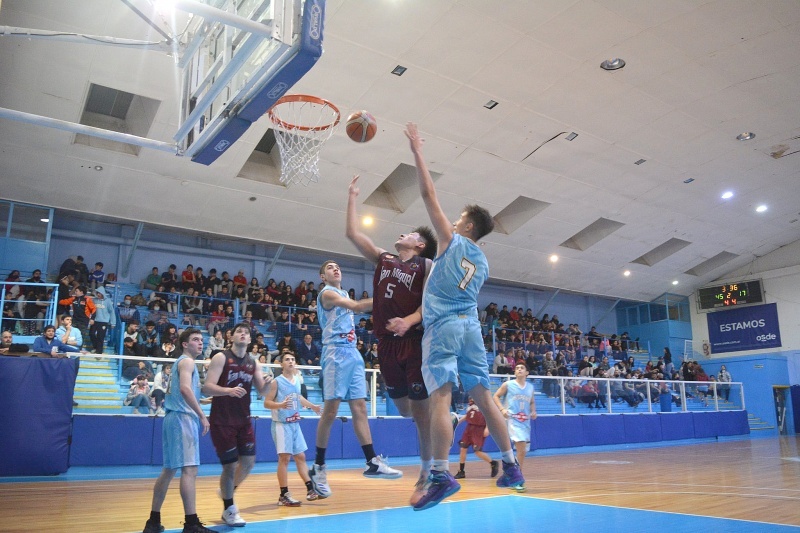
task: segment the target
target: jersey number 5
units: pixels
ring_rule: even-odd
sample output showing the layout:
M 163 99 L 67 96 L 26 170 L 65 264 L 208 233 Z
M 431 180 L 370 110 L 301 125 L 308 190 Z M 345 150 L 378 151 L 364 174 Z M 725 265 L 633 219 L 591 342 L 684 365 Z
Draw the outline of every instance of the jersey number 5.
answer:
M 386 291 L 384 297 L 390 300 L 393 296 L 393 292 L 394 284 L 390 283 L 386 285 Z
M 465 290 L 468 285 L 472 279 L 477 269 L 475 265 L 466 258 L 462 258 L 460 266 L 465 269 L 465 274 L 458 286 L 461 290 Z

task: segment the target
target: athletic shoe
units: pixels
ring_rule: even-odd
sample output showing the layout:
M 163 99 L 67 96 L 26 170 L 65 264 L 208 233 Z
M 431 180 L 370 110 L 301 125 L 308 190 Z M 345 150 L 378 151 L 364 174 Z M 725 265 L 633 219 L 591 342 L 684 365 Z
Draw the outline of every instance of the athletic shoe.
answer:
M 427 489 L 426 483 L 427 485 L 428 473 L 426 472 L 420 472 L 420 474 L 417 483 L 416 481 L 414 492 L 413 492 L 409 502 L 411 506 L 415 506 L 419 500 L 423 497 Z
M 332 493 L 327 481 L 326 465 L 316 465 L 315 463 L 309 471 L 309 474 L 313 489 L 320 498 L 323 499 L 330 497 Z
M 321 498 L 320 497 L 316 492 L 315 492 L 313 488 L 307 491 L 306 501 L 314 501 Z
M 367 464 L 363 473 L 364 476 L 370 478 L 395 479 L 402 477 L 403 473 L 400 471 L 389 467 L 386 459 L 382 456 L 374 456 Z
M 521 493 L 526 492 L 527 488 L 523 485 L 517 485 L 519 486 L 515 486 L 511 487 L 511 489 L 517 492 Z
M 455 431 L 459 423 L 459 417 L 457 413 L 453 412 L 450 413 L 451 418 L 451 422 L 453 431 L 453 436 L 451 442 L 451 448 L 455 442 Z
M 454 477 L 454 479 L 463 479 L 467 476 L 465 476 L 465 471 L 460 469 Z
M 490 476 L 492 478 L 496 477 L 498 473 L 499 467 L 499 462 L 496 460 L 492 460 L 490 464 L 491 469 Z
M 503 461 L 503 474 L 498 479 L 496 483 L 497 486 L 503 488 L 516 488 L 524 485 L 525 481 L 518 464 L 516 461 L 512 464 Z
M 222 519 L 228 526 L 235 527 L 242 527 L 246 525 L 246 522 L 239 514 L 237 506 L 234 504 L 229 507 L 224 511 L 222 515 Z
M 163 525 L 159 524 L 153 524 L 149 519 L 146 523 L 142 533 L 162 533 L 165 529 Z
M 428 509 L 436 505 L 446 498 L 454 494 L 459 491 L 461 487 L 459 484 L 448 471 L 437 471 L 430 474 L 426 483 L 427 491 L 413 507 L 415 511 L 420 511 Z
M 301 501 L 292 498 L 291 494 L 287 492 L 286 494 L 280 496 L 278 502 L 278 506 L 297 507 L 301 506 Z
M 206 527 L 201 523 L 191 525 L 185 524 L 182 533 L 218 533 Z

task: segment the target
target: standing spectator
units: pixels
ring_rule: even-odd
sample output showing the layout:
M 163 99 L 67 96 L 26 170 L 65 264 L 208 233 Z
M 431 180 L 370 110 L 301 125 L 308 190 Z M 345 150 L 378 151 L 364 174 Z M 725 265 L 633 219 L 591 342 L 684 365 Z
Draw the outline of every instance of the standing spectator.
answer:
M 112 308 L 113 302 L 107 300 L 107 295 L 104 286 L 99 286 L 95 292 L 95 316 L 90 328 L 90 337 L 95 354 L 103 354 L 106 335 L 109 328 L 114 328 L 116 324 L 116 314 Z
M 77 263 L 76 260 L 76 256 L 70 256 L 64 260 L 59 269 L 59 277 L 62 277 L 68 274 L 74 277 L 76 273 L 76 267 Z
M 75 277 L 79 284 L 84 285 L 88 284 L 89 276 L 89 271 L 87 266 L 84 262 L 84 258 L 78 254 L 75 261 Z
M 102 262 L 96 262 L 93 270 L 89 275 L 89 279 L 88 283 L 90 289 L 94 290 L 98 287 L 102 286 L 105 280 L 105 274 L 103 271 L 104 266 Z
M 145 289 L 156 290 L 158 286 L 162 281 L 162 276 L 160 276 L 157 267 L 152 267 L 151 274 L 147 276 L 145 280 L 142 281 L 140 288 Z
M 720 384 L 718 385 L 719 395 L 724 398 L 725 401 L 729 401 L 732 378 L 725 365 L 721 365 L 720 370 L 717 377 Z

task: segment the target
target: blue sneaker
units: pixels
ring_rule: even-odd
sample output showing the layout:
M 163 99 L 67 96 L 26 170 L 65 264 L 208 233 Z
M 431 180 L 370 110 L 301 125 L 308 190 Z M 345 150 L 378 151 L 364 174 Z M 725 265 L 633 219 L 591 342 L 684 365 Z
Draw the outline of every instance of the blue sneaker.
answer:
M 428 509 L 436 505 L 446 498 L 456 493 L 460 490 L 461 486 L 448 471 L 432 471 L 427 480 L 427 489 L 425 493 L 413 506 L 414 511 L 420 511 Z
M 516 461 L 512 464 L 504 462 L 502 463 L 503 469 L 503 474 L 498 479 L 496 483 L 497 486 L 503 488 L 511 488 L 517 490 L 521 487 L 524 487 L 525 481 L 518 464 Z

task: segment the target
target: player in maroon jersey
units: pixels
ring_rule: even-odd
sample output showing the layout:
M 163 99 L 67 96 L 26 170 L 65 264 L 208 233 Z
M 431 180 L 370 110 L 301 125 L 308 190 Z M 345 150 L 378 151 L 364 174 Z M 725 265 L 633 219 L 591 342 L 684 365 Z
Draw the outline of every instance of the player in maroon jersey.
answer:
M 491 459 L 489 455 L 482 451 L 485 439 L 489 434 L 484 416 L 475 404 L 472 398 L 469 398 L 468 405 L 465 415 L 459 419 L 459 423 L 466 420 L 467 425 L 459 441 L 460 449 L 460 467 L 454 478 L 461 479 L 465 478 L 465 465 L 468 448 L 471 446 L 475 455 L 490 465 L 491 469 L 491 477 L 493 478 L 497 475 L 499 467 L 498 461 Z
M 374 331 L 379 340 L 378 347 L 379 363 L 388 393 L 403 416 L 413 418 L 418 430 L 422 468 L 411 503 L 415 503 L 424 492 L 423 485 L 428 476 L 432 458 L 428 396 L 421 373 L 422 355 L 421 307 L 424 284 L 437 250 L 436 238 L 429 227 L 420 227 L 407 234 L 402 234 L 395 243 L 396 255 L 377 247 L 369 237 L 358 229 L 356 203 L 359 192 L 357 184 L 359 176 L 355 176 L 349 187 L 347 210 L 346 235 L 364 257 L 376 265 L 373 282 L 373 315 Z
M 223 499 L 223 520 L 228 526 L 241 527 L 246 524 L 233 501 L 234 489 L 241 484 L 253 468 L 255 460 L 255 436 L 250 420 L 250 394 L 253 383 L 261 395 L 265 395 L 270 379 L 265 378 L 257 361 L 248 352 L 247 348 L 250 343 L 251 330 L 247 323 L 239 323 L 233 329 L 233 343 L 230 349 L 217 353 L 212 357 L 202 389 L 203 394 L 213 397 L 210 419 L 212 441 L 223 468 L 220 479 L 220 494 Z

